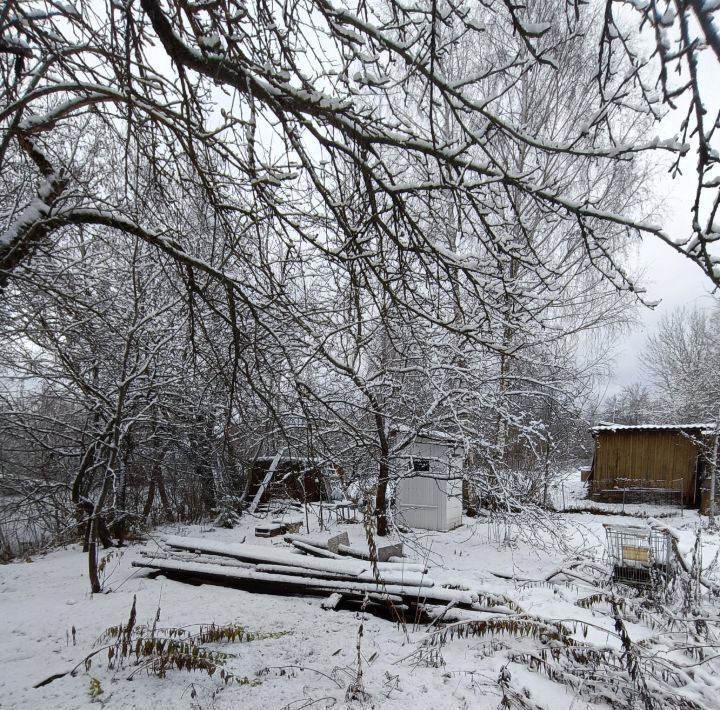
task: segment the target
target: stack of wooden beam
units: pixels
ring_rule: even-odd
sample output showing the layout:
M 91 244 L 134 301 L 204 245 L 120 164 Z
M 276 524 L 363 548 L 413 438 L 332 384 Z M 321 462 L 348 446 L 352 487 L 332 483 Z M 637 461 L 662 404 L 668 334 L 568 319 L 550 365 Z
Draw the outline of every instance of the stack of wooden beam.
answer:
M 382 605 L 404 613 L 431 605 L 448 606 L 487 611 L 489 596 L 440 585 L 428 576 L 425 565 L 407 560 L 396 553 L 402 549 L 397 547 L 382 551 L 386 561 L 371 561 L 368 553 L 349 546 L 346 534 L 323 541 L 288 534 L 285 539 L 292 547 L 217 542 L 208 539 L 172 536 L 165 538 L 160 551 L 142 553 L 142 559 L 133 562 L 133 566 L 150 569 L 167 577 L 188 582 L 208 582 L 238 587 L 254 592 L 293 595 L 330 596 L 322 606 L 335 609 L 344 602 Z M 495 599 L 489 604 L 494 612 L 511 612 L 503 607 L 503 599 Z

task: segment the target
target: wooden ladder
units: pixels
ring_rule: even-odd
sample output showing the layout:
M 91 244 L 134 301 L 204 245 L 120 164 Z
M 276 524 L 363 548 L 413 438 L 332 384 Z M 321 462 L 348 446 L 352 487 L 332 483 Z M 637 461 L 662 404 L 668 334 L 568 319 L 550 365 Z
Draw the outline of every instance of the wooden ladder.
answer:
M 248 512 L 252 514 L 255 512 L 265 491 L 270 483 L 282 457 L 285 449 L 280 449 L 276 454 L 271 463 L 252 501 Z

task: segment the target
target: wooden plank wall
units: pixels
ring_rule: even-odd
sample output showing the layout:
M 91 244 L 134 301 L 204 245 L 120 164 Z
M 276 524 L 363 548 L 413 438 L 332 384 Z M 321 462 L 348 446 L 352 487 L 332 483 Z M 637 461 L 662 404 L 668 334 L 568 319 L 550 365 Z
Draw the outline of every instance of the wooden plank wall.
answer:
M 636 481 L 661 481 L 670 489 L 674 480 L 680 479 L 684 480 L 684 494 L 686 503 L 691 504 L 695 501 L 695 476 L 699 446 L 688 437 L 678 432 L 652 431 L 620 431 L 613 432 L 599 432 L 596 436 L 596 448 L 592 489 L 594 493 L 624 485 L 617 478 L 630 479 Z

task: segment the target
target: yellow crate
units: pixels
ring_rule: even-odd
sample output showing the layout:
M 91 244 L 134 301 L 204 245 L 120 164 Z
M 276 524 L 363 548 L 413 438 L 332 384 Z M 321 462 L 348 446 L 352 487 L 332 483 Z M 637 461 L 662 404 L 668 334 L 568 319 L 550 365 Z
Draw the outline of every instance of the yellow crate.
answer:
M 622 556 L 624 561 L 628 561 L 648 563 L 650 562 L 650 551 L 648 547 L 628 546 L 622 546 Z

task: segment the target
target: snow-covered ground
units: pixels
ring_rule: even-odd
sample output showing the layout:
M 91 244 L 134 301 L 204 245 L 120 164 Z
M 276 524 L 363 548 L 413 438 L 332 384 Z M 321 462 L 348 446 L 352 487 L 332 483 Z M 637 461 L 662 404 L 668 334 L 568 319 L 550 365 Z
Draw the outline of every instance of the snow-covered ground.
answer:
M 428 626 L 402 625 L 363 612 L 322 610 L 321 598 L 262 595 L 209 584 L 195 586 L 148 575 L 148 571 L 131 567 L 142 546 L 111 552 L 105 568 L 107 593 L 90 595 L 86 571 L 86 557 L 76 545 L 28 560 L 0 566 L 0 606 L 3 632 L 0 637 L 0 708 L 74 708 L 103 706 L 110 708 L 255 708 L 263 710 L 313 708 L 496 708 L 506 693 L 510 707 L 568 708 L 609 707 L 556 681 L 520 662 L 508 662 L 508 652 L 533 651 L 543 641 L 533 637 L 514 638 L 503 633 L 448 637 L 435 646 L 422 645 L 428 634 Z M 629 516 L 611 518 L 584 513 L 559 515 L 544 526 L 538 521 L 508 524 L 464 519 L 465 525 L 449 533 L 419 533 L 405 539 L 408 556 L 427 561 L 436 583 L 456 583 L 472 590 L 507 595 L 528 615 L 569 623 L 577 640 L 603 648 L 620 648 L 612 617 L 593 608 L 582 608 L 575 603 L 596 590 L 583 580 L 558 577 L 553 583 L 535 582 L 577 557 L 606 566 L 603 523 L 645 523 Z M 249 683 L 224 685 L 220 679 L 197 672 L 169 671 L 165 679 L 141 673 L 128 680 L 132 667 L 109 671 L 106 652 L 95 657 L 88 672 L 82 665 L 75 676 L 67 675 L 37 689 L 32 686 L 54 674 L 68 671 L 87 656 L 106 627 L 126 622 L 135 596 L 138 623 L 152 623 L 159 607 L 161 627 L 238 623 L 250 631 L 269 636 L 255 641 L 217 646 L 231 655 L 225 668 Z M 252 536 L 257 519 L 248 516 L 233 530 L 183 526 L 157 531 L 157 537 L 168 533 L 263 545 L 285 545 L 281 538 L 261 539 Z M 662 520 L 679 531 L 681 549 L 689 560 L 700 516 L 687 510 L 682 516 Z M 353 544 L 366 544 L 362 524 L 333 524 L 330 531 L 318 531 L 318 520 L 311 517 L 311 533 L 317 537 L 346 529 Z M 346 699 L 347 690 L 357 679 L 357 643 L 361 624 L 360 652 L 365 701 Z M 633 642 L 648 638 L 657 631 L 641 620 L 624 624 Z M 717 553 L 718 537 L 703 535 L 706 567 Z M 713 707 L 700 688 L 682 690 L 702 707 Z M 463 618 L 491 618 L 490 614 L 463 612 Z M 713 691 L 711 678 L 702 681 Z M 508 682 L 497 680 L 509 672 Z

